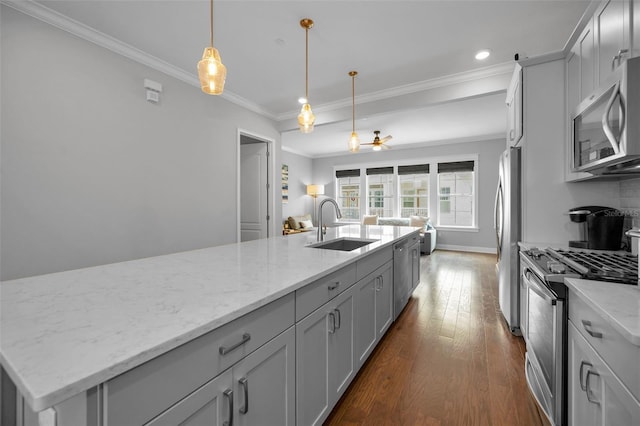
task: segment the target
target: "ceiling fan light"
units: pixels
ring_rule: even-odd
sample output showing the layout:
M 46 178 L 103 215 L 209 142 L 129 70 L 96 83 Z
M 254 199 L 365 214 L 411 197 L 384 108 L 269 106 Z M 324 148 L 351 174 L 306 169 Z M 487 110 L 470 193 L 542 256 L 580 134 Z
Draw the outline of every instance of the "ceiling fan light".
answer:
M 299 115 L 298 116 L 298 122 L 301 133 L 312 133 L 315 121 L 315 117 L 313 113 L 309 104 L 305 103 L 302 107 Z
M 350 152 L 359 152 L 360 144 L 360 140 L 358 135 L 356 132 L 352 132 L 350 138 L 348 142 L 348 147 Z
M 373 151 L 380 151 L 382 149 L 381 146 L 382 145 L 374 145 L 372 148 Z
M 198 63 L 198 74 L 202 91 L 208 94 L 217 95 L 223 93 L 226 76 L 226 68 L 222 63 L 218 50 L 211 46 L 205 48 L 201 59 Z

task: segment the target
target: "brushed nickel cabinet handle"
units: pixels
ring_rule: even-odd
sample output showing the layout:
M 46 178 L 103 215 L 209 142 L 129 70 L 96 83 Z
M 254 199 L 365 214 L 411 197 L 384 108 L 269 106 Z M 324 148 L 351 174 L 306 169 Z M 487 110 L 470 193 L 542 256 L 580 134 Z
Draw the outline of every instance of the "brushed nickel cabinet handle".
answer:
M 581 389 L 586 392 L 587 388 L 585 384 L 583 384 L 583 370 L 584 366 L 592 367 L 594 366 L 590 363 L 585 361 L 581 361 L 579 372 L 579 381 Z
M 227 399 L 229 411 L 229 416 L 227 421 L 223 422 L 223 426 L 233 426 L 233 391 L 230 389 L 226 389 L 223 393 L 223 394 Z
M 336 329 L 336 321 L 334 312 L 330 312 L 328 315 L 332 318 L 331 319 L 332 328 L 328 330 L 329 334 L 331 334 L 335 333 Z
M 244 405 L 240 407 L 239 411 L 241 415 L 242 414 L 247 414 L 249 409 L 249 402 L 248 385 L 248 381 L 246 377 L 244 377 L 238 380 L 238 382 L 240 387 L 243 388 L 244 401 Z
M 339 287 L 340 283 L 339 281 L 329 284 L 328 288 L 330 291 L 334 290 Z
M 593 337 L 596 338 L 603 338 L 603 334 L 599 332 L 596 332 L 591 329 L 592 325 L 591 321 L 586 320 L 582 320 L 583 328 L 584 326 L 585 331 Z
M 221 355 L 225 355 L 233 351 L 249 341 L 251 337 L 249 333 L 243 333 L 241 341 L 229 347 L 220 346 L 219 348 L 219 352 Z
M 341 325 L 341 314 L 339 309 L 336 309 L 333 311 L 337 313 L 337 329 L 340 329 Z
M 586 378 L 586 393 L 588 401 L 597 405 L 600 405 L 600 402 L 596 400 L 590 388 L 590 378 L 591 376 L 595 376 L 600 377 L 600 375 L 591 370 L 590 369 L 587 373 Z

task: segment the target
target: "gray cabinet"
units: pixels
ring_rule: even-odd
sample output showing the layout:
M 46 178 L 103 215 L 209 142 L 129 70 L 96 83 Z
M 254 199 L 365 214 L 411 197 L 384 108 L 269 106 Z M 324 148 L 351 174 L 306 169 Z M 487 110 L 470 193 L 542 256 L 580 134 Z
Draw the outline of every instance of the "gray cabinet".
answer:
M 147 423 L 148 426 L 172 426 L 176 425 L 193 426 L 205 425 L 220 426 L 224 424 L 232 424 L 234 412 L 233 408 L 232 373 L 229 371 L 210 381 L 194 392 L 154 419 Z
M 296 382 L 297 396 L 296 401 L 297 409 L 296 416 L 298 425 L 311 425 L 322 424 L 339 398 L 355 375 L 354 332 L 354 285 L 324 305 L 296 324 Z
M 606 363 L 594 350 L 577 329 L 574 323 L 570 320 L 568 328 L 568 417 L 569 426 L 623 426 L 640 424 L 640 404 L 612 371 Z
M 411 291 L 412 293 L 420 282 L 420 242 L 418 237 L 415 237 L 415 239 L 411 240 L 412 244 L 409 248 L 409 255 L 411 258 L 411 267 L 412 271 L 411 286 Z
M 357 368 L 362 366 L 393 321 L 393 287 L 392 262 L 388 262 L 357 283 L 354 290 L 355 296 L 355 348 Z
M 295 425 L 294 403 L 295 395 L 295 328 L 291 328 L 266 344 L 233 367 L 204 385 L 157 417 L 149 422 L 147 426 L 170 426 L 178 424 L 188 426 L 233 424 L 238 425 Z

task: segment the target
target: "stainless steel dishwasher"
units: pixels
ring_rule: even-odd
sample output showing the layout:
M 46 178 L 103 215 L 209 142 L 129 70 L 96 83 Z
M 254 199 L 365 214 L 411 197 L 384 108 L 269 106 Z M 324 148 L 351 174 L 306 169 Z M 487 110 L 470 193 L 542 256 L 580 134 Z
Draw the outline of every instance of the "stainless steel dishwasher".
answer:
M 394 273 L 394 320 L 398 317 L 402 310 L 406 305 L 410 296 L 412 288 L 411 278 L 412 276 L 412 267 L 408 244 L 408 240 L 406 239 L 399 242 L 394 245 L 393 259 Z

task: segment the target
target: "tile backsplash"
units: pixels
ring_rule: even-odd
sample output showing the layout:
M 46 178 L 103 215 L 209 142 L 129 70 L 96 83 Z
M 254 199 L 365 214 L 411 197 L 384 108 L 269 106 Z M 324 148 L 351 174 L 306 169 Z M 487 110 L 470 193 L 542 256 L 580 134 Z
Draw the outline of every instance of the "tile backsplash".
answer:
M 637 179 L 625 180 L 620 181 L 620 206 L 627 216 L 632 218 L 632 225 L 637 228 L 640 227 L 640 178 Z

